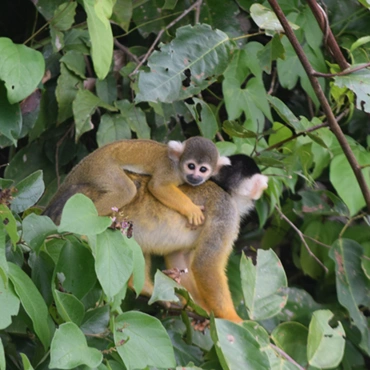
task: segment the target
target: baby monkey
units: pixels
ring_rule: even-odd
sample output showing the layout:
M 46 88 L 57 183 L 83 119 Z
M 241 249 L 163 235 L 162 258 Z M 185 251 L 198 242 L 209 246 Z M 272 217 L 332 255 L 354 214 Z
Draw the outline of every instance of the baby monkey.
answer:
M 170 141 L 167 145 L 149 140 L 125 140 L 113 142 L 102 147 L 91 153 L 72 169 L 44 212 L 48 216 L 59 221 L 55 215 L 59 215 L 67 200 L 76 193 L 82 193 L 92 200 L 101 216 L 110 215 L 113 207 L 121 208 L 132 201 L 138 191 L 134 183 L 124 171 L 128 170 L 134 173 L 152 175 L 151 179 L 148 184 L 148 189 L 161 203 L 185 216 L 191 225 L 198 226 L 204 222 L 204 215 L 202 211 L 202 206 L 195 205 L 177 186 L 186 183 L 193 186 L 199 185 L 218 173 L 221 167 L 230 164 L 230 160 L 226 157 L 220 157 L 217 148 L 211 140 L 201 137 L 193 137 L 182 142 Z

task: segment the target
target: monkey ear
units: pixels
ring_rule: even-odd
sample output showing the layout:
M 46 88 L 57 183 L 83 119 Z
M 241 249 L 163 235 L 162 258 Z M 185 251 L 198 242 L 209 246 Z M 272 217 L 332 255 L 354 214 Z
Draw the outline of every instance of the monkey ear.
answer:
M 216 168 L 213 173 L 213 176 L 217 174 L 223 166 L 226 166 L 231 165 L 231 162 L 229 158 L 225 156 L 220 156 L 218 159 Z
M 184 150 L 185 146 L 185 144 L 179 141 L 169 141 L 167 145 L 168 145 L 168 155 L 170 159 L 178 162 Z
M 256 174 L 251 177 L 250 182 L 249 195 L 251 199 L 255 200 L 259 199 L 262 195 L 263 191 L 268 187 L 268 177 L 264 175 L 260 174 Z

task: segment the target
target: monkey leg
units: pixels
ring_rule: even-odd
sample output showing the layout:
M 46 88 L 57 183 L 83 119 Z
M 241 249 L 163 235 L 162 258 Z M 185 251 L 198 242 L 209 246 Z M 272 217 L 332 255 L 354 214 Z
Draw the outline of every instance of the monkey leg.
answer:
M 210 243 L 205 242 L 196 249 L 192 262 L 191 269 L 197 286 L 197 290 L 205 303 L 205 307 L 209 312 L 213 311 L 214 315 L 219 318 L 223 318 L 238 323 L 243 321 L 235 310 L 231 296 L 226 275 L 225 270 L 229 255 L 229 248 L 223 250 L 221 246 L 210 245 Z
M 129 178 L 123 170 L 118 167 L 113 169 L 105 169 L 102 174 L 103 181 L 98 185 L 101 189 L 100 194 L 93 199 L 92 199 L 98 211 L 99 215 L 103 216 L 110 215 L 114 206 L 119 209 L 131 202 L 137 193 L 137 189 L 134 182 Z
M 179 251 L 165 256 L 165 262 L 168 269 L 177 268 L 180 270 L 188 271 L 181 276 L 180 284 L 190 293 L 194 301 L 203 308 L 207 311 L 207 306 L 198 290 L 196 282 L 193 273 L 191 269 L 191 262 L 193 254 L 193 251 Z

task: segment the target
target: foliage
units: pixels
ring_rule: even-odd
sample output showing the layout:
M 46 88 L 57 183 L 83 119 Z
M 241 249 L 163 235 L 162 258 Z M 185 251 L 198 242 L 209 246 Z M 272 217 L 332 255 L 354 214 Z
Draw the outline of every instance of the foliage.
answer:
M 370 345 L 370 220 L 363 191 L 336 133 L 328 128 L 327 115 L 295 51 L 267 1 L 235 0 L 180 1 L 86 0 L 19 0 L 0 4 L 2 23 L 7 26 L 0 40 L 0 141 L 2 162 L 7 164 L 0 185 L 0 369 L 149 369 L 168 368 L 189 369 L 365 369 L 369 367 Z M 240 325 L 210 316 L 210 326 L 200 333 L 191 326 L 189 317 L 206 315 L 180 286 L 162 274 L 156 274 L 155 293 L 149 303 L 128 289 L 129 277 L 134 274 L 134 290 L 139 293 L 143 285 L 143 259 L 138 245 L 119 231 L 109 229 L 111 218 L 98 216 L 92 201 L 79 194 L 68 200 L 59 226 L 40 214 L 66 173 L 89 152 L 111 141 L 133 137 L 165 141 L 182 139 L 199 134 L 216 141 L 222 155 L 241 153 L 252 155 L 269 179 L 269 187 L 248 223 L 244 223 L 227 273 L 237 312 L 246 320 Z M 366 182 L 370 186 L 370 134 L 368 122 L 370 87 L 368 63 L 370 54 L 369 1 L 325 1 L 330 26 L 353 72 L 341 72 L 337 54 L 331 54 L 315 18 L 305 0 L 279 1 L 311 66 L 320 77 L 319 82 Z M 168 310 L 153 302 L 178 301 L 177 295 L 188 300 L 188 310 Z

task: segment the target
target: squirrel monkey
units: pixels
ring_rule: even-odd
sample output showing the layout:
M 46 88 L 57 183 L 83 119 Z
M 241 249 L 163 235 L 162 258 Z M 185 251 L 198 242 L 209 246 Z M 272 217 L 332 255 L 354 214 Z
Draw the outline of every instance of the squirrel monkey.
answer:
M 241 217 L 247 215 L 254 205 L 254 200 L 260 198 L 263 192 L 267 187 L 267 177 L 261 174 L 253 159 L 244 155 L 229 156 L 232 165 L 222 167 L 218 174 L 197 188 L 184 184 L 180 188 L 193 202 L 205 205 L 207 217 L 203 225 L 194 230 L 188 228 L 185 220 L 178 214 L 157 201 L 148 190 L 150 178 L 134 174 L 128 174 L 137 185 L 138 189 L 135 199 L 121 209 L 125 217 L 133 223 L 134 237 L 142 249 L 146 260 L 146 280 L 142 294 L 149 296 L 152 294 L 153 285 L 150 275 L 150 255 L 155 254 L 164 256 L 167 268 L 188 269 L 188 273 L 181 276 L 181 284 L 189 291 L 196 302 L 209 312 L 213 311 L 216 317 L 224 318 L 236 322 L 243 321 L 236 312 L 231 297 L 225 272 L 226 265 L 234 243 L 238 235 Z
M 137 190 L 133 181 L 129 178 L 124 170 L 128 170 L 136 173 L 152 175 L 147 185 L 149 190 L 161 203 L 185 216 L 190 224 L 197 226 L 204 222 L 203 207 L 194 204 L 177 186 L 186 183 L 193 186 L 200 185 L 218 172 L 222 166 L 230 164 L 228 157 L 220 157 L 217 148 L 211 140 L 201 137 L 192 137 L 183 142 L 171 141 L 167 145 L 149 140 L 127 140 L 117 141 L 106 145 L 92 152 L 73 168 L 58 191 L 49 204 L 44 213 L 58 222 L 54 215 L 60 213 L 65 203 L 74 194 L 81 193 L 89 197 L 94 202 L 99 214 L 103 216 L 111 214 L 113 207 L 121 208 L 132 200 L 136 194 Z

